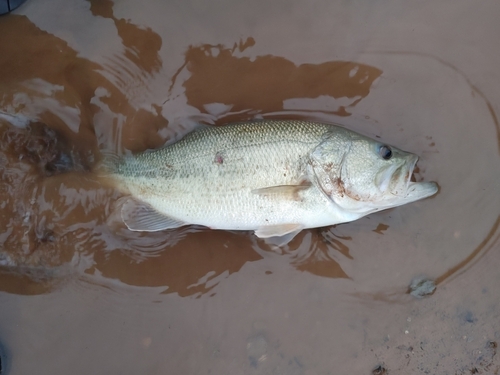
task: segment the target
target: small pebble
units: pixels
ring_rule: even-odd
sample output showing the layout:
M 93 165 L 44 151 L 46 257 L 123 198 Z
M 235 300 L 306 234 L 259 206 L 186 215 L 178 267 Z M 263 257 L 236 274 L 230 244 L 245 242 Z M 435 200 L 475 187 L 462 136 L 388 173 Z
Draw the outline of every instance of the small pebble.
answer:
M 249 359 L 251 367 L 257 368 L 259 363 L 263 362 L 267 359 L 268 341 L 262 334 L 259 334 L 249 338 L 247 342 L 247 355 Z
M 410 284 L 408 293 L 417 298 L 422 298 L 429 295 L 433 294 L 436 288 L 435 281 L 430 279 L 420 276 L 413 279 Z
M 377 365 L 372 371 L 372 375 L 383 375 L 387 374 L 387 371 L 384 366 L 380 365 Z

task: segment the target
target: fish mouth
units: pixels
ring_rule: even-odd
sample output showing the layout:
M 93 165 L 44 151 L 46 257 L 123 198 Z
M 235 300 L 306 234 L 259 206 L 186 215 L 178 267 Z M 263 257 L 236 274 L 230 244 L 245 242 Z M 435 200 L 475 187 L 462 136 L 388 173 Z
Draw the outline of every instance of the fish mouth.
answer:
M 387 168 L 377 175 L 375 182 L 379 189 L 383 193 L 387 193 L 389 199 L 393 199 L 395 197 L 400 198 L 404 198 L 407 196 L 410 186 L 415 181 L 412 181 L 413 174 L 418 158 L 416 155 L 410 155 L 404 162 L 399 165 L 394 165 Z
M 409 164 L 408 173 L 406 177 L 406 187 L 404 197 L 404 199 L 407 203 L 426 198 L 433 195 L 437 193 L 439 189 L 437 183 L 433 182 L 418 182 L 412 181 L 413 174 L 416 164 L 418 160 L 418 156 L 415 155 L 413 159 Z
M 436 182 L 410 182 L 405 199 L 409 202 L 429 197 L 437 193 L 439 188 Z
M 438 190 L 438 185 L 434 182 L 420 182 L 412 181 L 413 174 L 418 160 L 418 155 L 409 154 L 405 162 L 398 166 L 388 168 L 380 173 L 376 178 L 375 182 L 384 197 L 377 203 L 386 202 L 381 206 L 388 208 L 408 203 L 434 195 Z
M 415 168 L 418 161 L 418 156 L 414 155 L 413 155 L 412 159 L 409 163 L 407 174 L 405 177 L 406 178 L 405 189 L 405 196 L 408 195 L 409 190 L 411 185 L 417 183 L 416 181 L 412 181 L 412 177 L 414 177 L 413 173 L 414 173 Z

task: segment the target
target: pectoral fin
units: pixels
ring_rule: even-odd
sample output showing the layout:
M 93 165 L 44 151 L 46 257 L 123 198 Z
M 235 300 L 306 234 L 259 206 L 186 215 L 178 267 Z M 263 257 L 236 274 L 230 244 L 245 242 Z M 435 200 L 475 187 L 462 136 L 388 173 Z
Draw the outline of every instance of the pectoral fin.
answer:
M 306 181 L 301 184 L 297 185 L 281 185 L 268 187 L 257 189 L 252 190 L 252 193 L 267 197 L 271 197 L 275 196 L 293 200 L 299 200 L 299 192 L 307 189 L 313 185 L 309 182 L 311 181 Z
M 270 243 L 278 246 L 282 246 L 290 242 L 304 227 L 302 224 L 282 224 L 280 225 L 271 225 L 259 227 L 255 232 L 255 235 L 260 238 L 268 239 Z
M 121 218 L 130 231 L 143 231 L 152 232 L 181 227 L 188 224 L 160 213 L 148 204 L 143 202 L 138 201 L 132 198 L 126 198 L 121 208 Z

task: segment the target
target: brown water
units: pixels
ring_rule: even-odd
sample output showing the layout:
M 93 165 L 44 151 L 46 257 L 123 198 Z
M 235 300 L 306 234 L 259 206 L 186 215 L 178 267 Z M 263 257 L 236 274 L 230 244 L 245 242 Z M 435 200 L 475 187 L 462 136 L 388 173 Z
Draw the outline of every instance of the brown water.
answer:
M 383 374 L 490 374 L 500 371 L 496 345 L 500 340 L 500 193 L 500 98 L 498 2 L 404 2 L 395 0 L 383 3 L 310 1 L 266 2 L 166 2 L 29 0 L 16 13 L 0 18 L 0 196 L 0 336 L 3 374 Z M 435 197 L 338 226 L 304 231 L 279 253 L 247 232 L 212 231 L 194 227 L 159 233 L 134 233 L 105 224 L 120 193 L 102 184 L 90 171 L 101 149 L 142 151 L 178 139 L 200 123 L 222 125 L 231 121 L 265 118 L 299 118 L 338 123 L 420 155 L 416 178 L 437 181 L 441 189 Z M 406 293 L 411 280 L 420 274 L 437 281 L 436 293 L 418 300 Z

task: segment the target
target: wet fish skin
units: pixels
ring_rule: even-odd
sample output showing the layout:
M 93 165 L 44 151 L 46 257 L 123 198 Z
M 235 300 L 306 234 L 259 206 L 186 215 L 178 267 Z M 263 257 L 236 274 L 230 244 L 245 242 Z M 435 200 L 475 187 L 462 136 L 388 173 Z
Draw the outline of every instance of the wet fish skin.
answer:
M 114 184 L 129 196 L 121 206 L 121 217 L 130 230 L 153 231 L 193 224 L 203 225 L 215 229 L 240 230 L 254 230 L 258 237 L 281 237 L 290 239 L 303 228 L 319 227 L 352 221 L 373 212 L 401 205 L 431 196 L 437 192 L 437 186 L 434 182 L 420 183 L 411 182 L 410 178 L 418 157 L 336 125 L 290 120 L 265 120 L 206 128 L 190 133 L 176 143 L 156 150 L 105 160 L 103 165 Z

